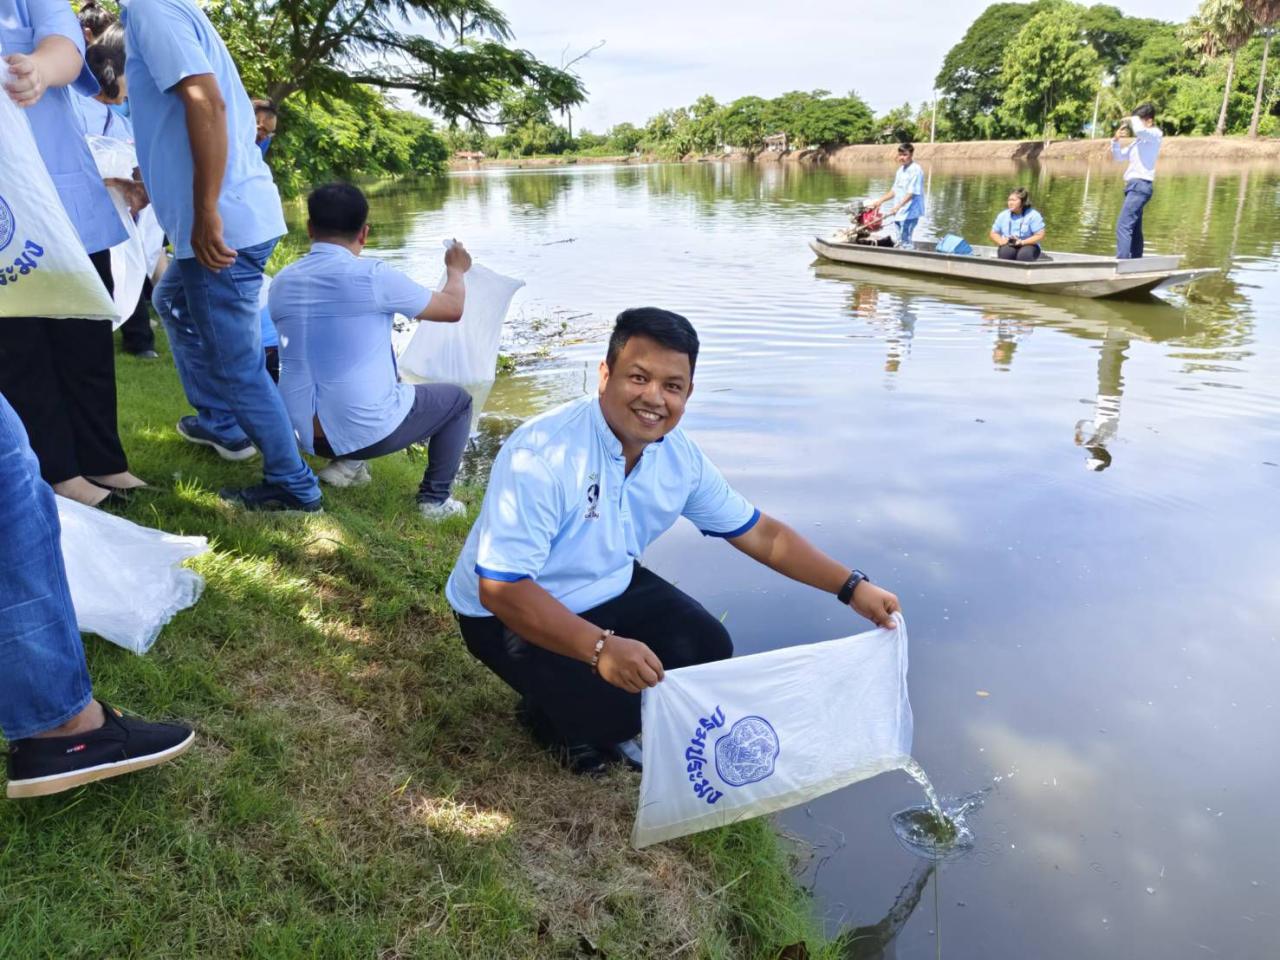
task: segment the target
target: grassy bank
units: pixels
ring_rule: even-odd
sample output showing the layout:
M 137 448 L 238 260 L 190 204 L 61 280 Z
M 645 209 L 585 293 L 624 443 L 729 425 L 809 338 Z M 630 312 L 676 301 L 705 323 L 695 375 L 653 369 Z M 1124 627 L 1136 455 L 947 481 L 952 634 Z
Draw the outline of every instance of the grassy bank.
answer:
M 218 486 L 254 481 L 258 467 L 225 463 L 178 438 L 172 424 L 186 408 L 168 355 L 159 362 L 118 358 L 122 431 L 133 469 L 159 488 L 126 508 L 130 519 L 166 530 L 209 537 L 213 551 L 194 562 L 208 583 L 201 602 L 175 619 L 149 655 L 139 658 L 91 636 L 85 642 L 99 696 L 150 717 L 184 718 L 199 729 L 196 749 L 174 764 L 43 800 L 0 803 L 0 958 L 229 958 L 777 957 L 785 945 L 809 939 L 813 957 L 832 952 L 817 943 L 808 900 L 791 879 L 787 857 L 771 827 L 761 820 L 636 853 L 627 844 L 639 779 L 621 770 L 602 782 L 572 778 L 543 756 L 513 723 L 513 696 L 464 652 L 441 592 L 470 519 L 429 526 L 411 507 L 421 463 L 401 454 L 373 463 L 375 485 L 329 493 L 323 516 L 249 516 L 219 502 Z M 480 491 L 464 488 L 462 497 L 477 505 Z

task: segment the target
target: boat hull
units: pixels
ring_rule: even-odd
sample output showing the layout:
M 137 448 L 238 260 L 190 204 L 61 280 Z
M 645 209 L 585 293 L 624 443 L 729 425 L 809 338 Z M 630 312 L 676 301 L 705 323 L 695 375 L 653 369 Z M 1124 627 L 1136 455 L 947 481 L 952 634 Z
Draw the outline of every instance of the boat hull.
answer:
M 1158 256 L 1127 260 L 1076 254 L 1050 253 L 1040 260 L 1028 263 L 1000 260 L 992 247 L 974 247 L 975 254 L 944 254 L 934 251 L 931 243 L 918 244 L 914 250 L 853 244 L 816 237 L 809 244 L 817 255 L 836 262 L 1003 286 L 1044 293 L 1091 298 L 1132 296 L 1186 283 L 1216 271 L 1178 269 L 1181 257 Z

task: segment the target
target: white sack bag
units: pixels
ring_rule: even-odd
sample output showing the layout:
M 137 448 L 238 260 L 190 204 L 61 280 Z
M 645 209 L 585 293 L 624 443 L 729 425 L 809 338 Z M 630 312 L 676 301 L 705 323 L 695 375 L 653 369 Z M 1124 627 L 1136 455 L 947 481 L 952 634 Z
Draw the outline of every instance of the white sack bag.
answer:
M 180 611 L 195 604 L 203 591 L 204 581 L 200 575 L 182 566 L 183 561 L 208 551 L 205 537 L 176 535 L 134 524 L 128 520 L 62 497 L 57 497 L 63 556 L 79 629 L 99 636 L 137 654 L 144 654 L 154 643 L 163 627 Z
M 114 320 L 118 312 L 70 221 L 37 148 L 27 119 L 5 91 L 0 90 L 0 317 L 62 317 Z M 8 68 L 0 59 L 0 87 L 8 78 Z
M 899 613 L 895 630 L 878 629 L 855 636 L 667 671 L 661 684 L 644 691 L 642 700 L 643 772 L 632 842 L 636 848 L 791 807 L 850 784 L 900 767 L 911 758 L 912 716 L 907 691 L 907 632 Z
M 133 314 L 140 299 L 144 282 L 149 274 L 147 253 L 139 227 L 130 212 L 123 190 L 110 185 L 107 189 L 117 214 L 128 235 L 126 240 L 110 249 L 113 290 L 112 297 L 118 314 L 113 322 L 113 328 L 118 328 Z M 133 146 L 121 140 L 99 136 L 86 137 L 101 177 L 130 180 L 137 165 L 136 151 Z
M 456 323 L 419 322 L 399 356 L 398 365 L 404 380 L 411 382 L 439 382 L 456 384 L 467 389 L 473 399 L 472 422 L 473 430 L 495 378 L 503 324 L 512 299 L 525 281 L 505 276 L 475 263 L 464 276 L 465 296 L 463 317 Z M 443 276 L 436 289 L 444 288 Z

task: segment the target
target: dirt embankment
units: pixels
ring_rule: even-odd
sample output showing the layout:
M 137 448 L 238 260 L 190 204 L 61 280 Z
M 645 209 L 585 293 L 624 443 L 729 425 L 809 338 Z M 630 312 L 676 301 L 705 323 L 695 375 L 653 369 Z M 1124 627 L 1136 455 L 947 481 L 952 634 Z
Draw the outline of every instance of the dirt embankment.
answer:
M 634 155 L 598 156 L 552 156 L 502 159 L 488 158 L 481 160 L 455 158 L 450 160 L 448 165 L 450 170 L 472 170 L 492 168 L 504 168 L 517 169 L 599 164 L 621 164 L 651 162 L 653 157 Z
M 1110 161 L 1110 139 L 1054 141 L 1048 144 L 1038 141 L 978 141 L 916 145 L 915 159 L 923 161 L 986 161 L 1044 161 L 1061 160 Z M 1258 139 L 1203 137 L 1166 137 L 1160 151 L 1160 160 L 1280 160 L 1280 139 Z M 822 162 L 837 166 L 856 165 L 862 163 L 893 163 L 896 151 L 895 145 L 855 145 L 822 152 Z

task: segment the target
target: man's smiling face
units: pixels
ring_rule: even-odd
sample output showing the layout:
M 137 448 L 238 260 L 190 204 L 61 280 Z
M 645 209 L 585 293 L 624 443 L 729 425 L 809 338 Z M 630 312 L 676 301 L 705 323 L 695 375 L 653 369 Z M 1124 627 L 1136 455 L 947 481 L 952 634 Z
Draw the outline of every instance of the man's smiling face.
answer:
M 636 335 L 629 338 L 616 357 L 612 369 L 605 362 L 601 363 L 599 388 L 602 411 L 610 427 L 628 453 L 638 453 L 643 446 L 661 439 L 679 424 L 692 389 L 692 377 L 689 356 L 683 352 L 666 347 L 643 335 Z

